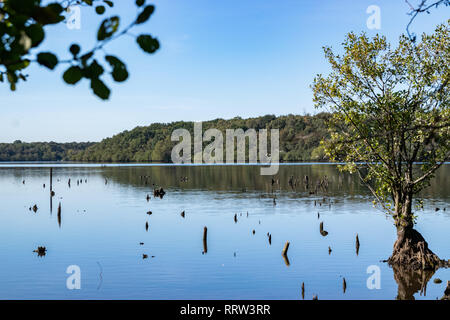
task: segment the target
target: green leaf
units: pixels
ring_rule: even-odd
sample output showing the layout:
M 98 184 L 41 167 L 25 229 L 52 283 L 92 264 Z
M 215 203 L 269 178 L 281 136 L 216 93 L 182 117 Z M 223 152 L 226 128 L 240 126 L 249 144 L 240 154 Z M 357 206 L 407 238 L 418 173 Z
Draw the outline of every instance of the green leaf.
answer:
M 96 13 L 100 15 L 102 15 L 105 11 L 106 10 L 104 6 L 102 5 L 98 6 L 95 8 Z
M 128 78 L 129 74 L 124 63 L 116 57 L 107 55 L 104 59 L 113 67 L 112 74 L 113 79 L 117 82 L 122 82 L 126 80 Z
M 143 50 L 148 53 L 152 53 L 156 52 L 159 48 L 159 43 L 157 39 L 149 35 L 141 35 L 137 37 L 137 42 L 141 48 Z
M 80 81 L 83 76 L 83 73 L 80 67 L 76 66 L 72 66 L 64 72 L 63 77 L 64 81 L 68 84 L 74 85 L 75 84 L 79 81 Z
M 51 3 L 45 7 L 37 7 L 33 12 L 31 16 L 31 17 L 41 25 L 56 24 L 64 20 L 65 18 L 60 14 L 64 11 L 61 5 L 57 3 Z
M 88 67 L 84 69 L 84 73 L 85 77 L 92 79 L 96 79 L 101 75 L 104 73 L 104 69 L 95 59 Z
M 106 100 L 109 98 L 110 94 L 110 89 L 99 79 L 92 79 L 91 82 L 91 87 L 95 95 L 96 95 L 101 98 L 101 99 Z
M 145 0 L 136 0 L 136 5 L 139 7 L 143 6 L 145 4 Z
M 138 16 L 136 23 L 139 24 L 146 22 L 154 11 L 155 7 L 152 5 L 147 5 L 143 10 Z
M 102 41 L 110 37 L 118 30 L 119 26 L 120 18 L 117 16 L 115 16 L 104 20 L 101 25 L 98 31 L 97 36 L 97 40 Z
M 73 56 L 76 57 L 79 53 L 81 49 L 79 45 L 77 44 L 72 44 L 69 49 Z
M 32 24 L 25 29 L 26 34 L 31 38 L 32 42 L 32 47 L 36 47 L 44 40 L 45 34 L 43 29 L 41 25 L 37 24 Z
M 42 52 L 37 55 L 37 61 L 39 64 L 44 66 L 52 70 L 55 68 L 58 63 L 58 59 L 53 53 L 47 52 Z
M 9 66 L 8 69 L 12 71 L 15 71 L 24 69 L 28 67 L 30 63 L 30 60 L 26 59 L 22 60 L 18 63 Z
M 113 2 L 108 0 L 104 0 L 103 2 L 107 4 L 109 7 L 113 7 L 114 5 L 114 3 Z

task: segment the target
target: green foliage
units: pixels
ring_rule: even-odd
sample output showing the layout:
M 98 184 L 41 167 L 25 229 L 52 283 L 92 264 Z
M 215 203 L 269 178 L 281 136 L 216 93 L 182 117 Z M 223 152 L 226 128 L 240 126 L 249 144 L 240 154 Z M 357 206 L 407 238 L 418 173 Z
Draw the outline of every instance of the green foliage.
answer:
M 0 161 L 55 161 L 68 160 L 71 156 L 88 147 L 93 145 L 93 143 L 57 143 L 53 142 L 45 143 L 27 143 L 19 141 L 15 141 L 13 144 L 0 143 Z
M 97 32 L 97 42 L 94 47 L 82 52 L 80 44 L 72 44 L 69 49 L 70 55 L 67 59 L 59 59 L 54 52 L 35 52 L 46 38 L 45 30 L 51 25 L 65 23 L 64 12 L 72 5 L 77 4 L 88 8 L 92 7 L 99 16 L 106 14 L 109 8 L 114 6 L 115 1 L 99 0 L 58 1 L 44 5 L 42 0 L 5 0 L 0 2 L 0 82 L 8 82 L 11 90 L 15 91 L 18 81 L 27 81 L 28 75 L 25 71 L 29 65 L 34 62 L 51 70 L 55 70 L 60 65 L 68 65 L 63 74 L 63 79 L 67 84 L 74 85 L 85 79 L 90 82 L 90 86 L 94 94 L 105 100 L 110 97 L 110 90 L 102 77 L 105 73 L 105 68 L 100 61 L 104 61 L 113 69 L 109 72 L 113 81 L 120 82 L 127 80 L 129 75 L 125 63 L 118 58 L 106 52 L 106 44 L 126 34 L 132 36 L 129 31 L 137 25 L 147 22 L 155 10 L 153 5 L 145 5 L 145 1 L 141 0 L 136 1 L 136 6 L 138 10 L 136 17 L 129 25 L 121 28 L 121 20 L 119 16 L 112 16 L 103 19 Z M 144 34 L 136 37 L 137 45 L 146 53 L 155 53 L 160 47 L 158 40 L 150 35 Z
M 326 160 L 325 154 L 317 151 L 321 140 L 327 137 L 326 123 L 331 115 L 325 113 L 321 113 L 314 116 L 306 116 L 292 115 L 277 117 L 271 115 L 255 118 L 243 119 L 238 117 L 230 120 L 217 119 L 203 123 L 203 131 L 212 128 L 217 128 L 225 135 L 225 130 L 240 128 L 246 130 L 250 128 L 258 129 L 280 129 L 280 160 L 288 161 Z M 146 127 L 138 127 L 130 131 L 126 131 L 104 140 L 68 157 L 72 160 L 98 162 L 147 162 L 151 161 L 164 162 L 170 162 L 172 149 L 176 143 L 169 140 L 174 129 L 184 128 L 190 131 L 193 137 L 193 122 L 174 122 L 167 124 L 156 123 Z M 205 146 L 210 142 L 204 142 Z
M 395 215 L 411 215 L 411 197 L 427 186 L 435 171 L 450 155 L 450 110 L 449 103 L 450 55 L 449 20 L 447 24 L 438 26 L 434 34 L 422 36 L 422 41 L 416 44 L 407 37 L 402 36 L 397 47 L 392 49 L 385 37 L 377 36 L 370 40 L 365 34 L 358 36 L 350 32 L 343 44 L 344 52 L 342 56 L 336 54 L 328 47 L 324 48 L 325 55 L 333 71 L 326 77 L 318 75 L 313 83 L 314 100 L 318 108 L 326 108 L 333 113 L 330 130 L 330 139 L 324 142 L 325 151 L 330 159 L 348 163 L 342 168 L 351 172 L 357 172 L 367 184 L 384 208 Z M 388 201 L 393 201 L 395 208 L 387 206 Z

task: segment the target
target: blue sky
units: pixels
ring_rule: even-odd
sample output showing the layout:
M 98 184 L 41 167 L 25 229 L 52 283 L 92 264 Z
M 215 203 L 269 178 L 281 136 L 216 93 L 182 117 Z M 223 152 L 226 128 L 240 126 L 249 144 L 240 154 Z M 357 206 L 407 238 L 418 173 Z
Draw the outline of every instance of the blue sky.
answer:
M 322 46 L 330 45 L 337 49 L 348 31 L 385 34 L 392 43 L 403 33 L 409 20 L 407 3 L 403 0 L 338 0 L 226 0 L 164 0 L 151 2 L 156 5 L 156 10 L 149 22 L 138 29 L 133 29 L 133 34 L 150 33 L 161 41 L 161 49 L 153 56 L 139 51 L 133 38 L 126 36 L 106 47 L 107 53 L 113 53 L 126 61 L 131 75 L 128 81 L 118 86 L 110 82 L 113 93 L 109 101 L 101 101 L 92 94 L 87 80 L 75 87 L 66 85 L 61 80 L 63 67 L 50 72 L 38 66 L 29 67 L 30 80 L 20 84 L 16 92 L 10 92 L 7 86 L 0 84 L 0 142 L 25 141 L 97 141 L 125 130 L 155 122 L 168 122 L 180 120 L 197 121 L 224 118 L 260 116 L 266 114 L 292 114 L 314 113 L 310 85 L 316 73 L 327 73 L 329 69 L 322 53 Z M 90 48 L 95 42 L 96 31 L 101 19 L 86 8 L 81 8 L 81 30 L 69 30 L 63 25 L 51 27 L 41 50 L 48 48 L 56 50 L 61 58 L 68 57 L 67 50 L 71 43 L 81 43 L 83 48 Z M 437 24 L 449 18 L 450 8 L 440 8 L 417 18 L 411 29 L 418 33 L 431 32 Z M 110 14 L 119 13 L 125 25 L 137 13 L 133 0 L 119 0 Z M 369 30 L 365 24 L 369 15 L 365 12 L 369 5 L 378 5 L 381 10 L 381 30 Z

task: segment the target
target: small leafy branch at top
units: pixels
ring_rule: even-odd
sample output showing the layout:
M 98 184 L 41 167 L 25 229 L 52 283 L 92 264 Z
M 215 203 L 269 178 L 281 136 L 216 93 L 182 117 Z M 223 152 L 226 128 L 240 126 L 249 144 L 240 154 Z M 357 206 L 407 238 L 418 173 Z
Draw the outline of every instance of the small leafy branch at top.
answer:
M 113 80 L 120 83 L 128 79 L 129 74 L 125 63 L 116 56 L 106 53 L 105 46 L 112 41 L 124 35 L 133 36 L 129 32 L 132 28 L 148 21 L 156 8 L 152 5 L 146 5 L 144 0 L 136 0 L 137 14 L 135 19 L 128 25 L 120 30 L 120 16 L 112 16 L 104 19 L 101 23 L 96 36 L 97 41 L 95 47 L 83 52 L 79 44 L 74 43 L 69 47 L 70 58 L 61 61 L 54 52 L 39 52 L 33 55 L 33 51 L 41 45 L 45 37 L 45 28 L 50 25 L 64 23 L 65 18 L 63 12 L 69 10 L 69 6 L 80 5 L 88 7 L 93 7 L 98 15 L 104 15 L 108 8 L 112 8 L 116 1 L 100 0 L 66 0 L 43 5 L 41 0 L 0 0 L 0 82 L 7 80 L 12 91 L 16 90 L 16 85 L 20 80 L 26 81 L 29 75 L 24 72 L 31 63 L 37 63 L 53 71 L 60 64 L 69 64 L 63 75 L 63 80 L 70 85 L 74 85 L 84 78 L 89 81 L 94 94 L 104 100 L 110 98 L 110 90 L 101 78 L 105 73 L 105 65 L 109 65 L 110 73 Z M 145 52 L 151 54 L 157 51 L 160 46 L 158 40 L 149 34 L 140 34 L 136 38 L 137 45 Z M 100 62 L 96 56 L 98 52 L 104 53 L 104 63 Z
M 436 0 L 432 1 L 426 0 L 420 0 L 420 3 L 415 7 L 407 0 L 404 1 L 409 5 L 410 9 L 409 13 L 407 14 L 411 16 L 411 18 L 406 28 L 407 34 L 411 41 L 415 42 L 417 38 L 416 34 L 410 32 L 410 27 L 413 22 L 417 16 L 418 14 L 426 12 L 428 14 L 430 14 L 430 9 L 435 9 L 442 5 L 446 6 L 450 6 L 450 0 Z

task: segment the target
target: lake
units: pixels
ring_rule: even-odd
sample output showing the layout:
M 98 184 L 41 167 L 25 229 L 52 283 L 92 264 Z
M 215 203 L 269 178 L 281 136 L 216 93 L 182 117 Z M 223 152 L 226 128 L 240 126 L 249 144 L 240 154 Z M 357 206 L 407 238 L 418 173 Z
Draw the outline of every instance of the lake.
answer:
M 258 166 L 243 165 L 221 166 L 30 164 L 5 164 L 0 164 L 0 250 L 2 257 L 0 264 L 0 299 L 302 299 L 302 282 L 305 288 L 304 299 L 311 299 L 315 294 L 320 299 L 434 299 L 442 297 L 446 283 L 450 278 L 450 269 L 440 269 L 433 273 L 404 274 L 391 268 L 382 261 L 390 256 L 397 235 L 392 219 L 373 206 L 372 197 L 356 176 L 340 173 L 334 164 L 282 164 L 273 184 L 271 176 L 261 176 Z M 441 168 L 431 186 L 419 196 L 425 201 L 423 209 L 417 209 L 417 228 L 428 242 L 431 249 L 442 259 L 450 259 L 449 231 L 450 227 L 450 164 Z M 68 289 L 67 282 L 71 265 L 79 269 L 80 289 Z M 379 273 L 379 289 L 367 285 L 368 278 Z M 155 187 L 163 187 L 166 192 L 163 198 L 152 196 Z M 53 167 L 53 186 L 54 196 L 50 198 L 49 167 Z M 291 242 L 286 257 L 281 254 L 286 241 Z M 46 246 L 45 256 L 34 252 L 39 246 Z M 360 244 L 358 255 L 355 248 L 355 238 L 358 233 Z M 319 228 L 321 221 L 328 235 L 321 235 Z M 206 249 L 203 240 L 203 228 L 207 227 Z M 305 174 L 309 179 L 309 189 L 303 182 Z M 347 283 L 345 293 L 343 289 L 343 277 Z M 322 188 L 315 188 L 322 179 Z M 438 284 L 433 281 L 438 278 L 443 282 Z

